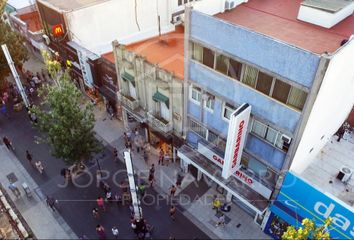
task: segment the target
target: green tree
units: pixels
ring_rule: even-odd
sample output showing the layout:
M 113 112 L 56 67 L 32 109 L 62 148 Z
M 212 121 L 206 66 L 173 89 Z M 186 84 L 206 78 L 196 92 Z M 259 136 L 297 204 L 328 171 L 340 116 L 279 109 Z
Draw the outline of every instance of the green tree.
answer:
M 282 238 L 282 239 L 287 240 L 306 240 L 310 238 L 312 239 L 325 240 L 330 240 L 330 236 L 328 231 L 326 231 L 326 228 L 332 223 L 332 219 L 330 218 L 326 219 L 326 220 L 322 226 L 315 226 L 317 225 L 313 221 L 306 218 L 302 220 L 302 226 L 297 229 L 295 227 L 291 226 L 288 227 L 286 232 L 283 233 Z
M 43 98 L 41 105 L 32 107 L 31 110 L 37 117 L 37 123 L 33 124 L 45 135 L 41 139 L 49 143 L 52 147 L 52 152 L 53 156 L 63 159 L 68 165 L 80 163 L 91 158 L 93 154 L 101 151 L 101 146 L 96 138 L 93 131 L 95 120 L 93 112 L 93 105 L 84 101 L 81 93 L 70 80 L 69 69 L 62 71 L 58 61 L 50 59 L 48 53 L 43 54 L 49 72 L 55 83 L 50 85 L 48 84 L 42 87 L 39 92 L 39 96 Z
M 0 17 L 0 45 L 6 44 L 8 48 L 14 62 L 16 66 L 22 66 L 23 62 L 28 60 L 28 53 L 27 49 L 24 44 L 25 40 L 23 37 L 16 32 L 12 31 L 10 27 Z M 10 69 L 2 49 L 0 49 L 0 90 L 7 86 L 6 80 L 5 82 L 6 77 L 10 74 Z M 0 0 L 0 16 L 2 16 L 4 12 L 5 4 L 6 6 L 6 0 Z

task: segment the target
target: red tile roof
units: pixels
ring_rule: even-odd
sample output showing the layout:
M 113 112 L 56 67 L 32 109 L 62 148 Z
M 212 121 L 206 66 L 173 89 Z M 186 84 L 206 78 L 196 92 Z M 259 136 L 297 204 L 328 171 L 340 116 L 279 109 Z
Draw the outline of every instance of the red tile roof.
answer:
M 184 27 L 177 27 L 175 31 L 170 33 L 164 34 L 159 37 L 156 37 L 132 44 L 126 46 L 128 50 L 132 51 L 136 53 L 141 56 L 145 57 L 147 61 L 153 64 L 157 64 L 161 68 L 173 73 L 182 80 L 184 79 Z
M 26 23 L 27 23 L 28 29 L 29 30 L 32 32 L 36 32 L 42 30 L 42 26 L 39 14 L 37 11 L 33 11 L 35 12 L 32 12 L 24 14 L 18 14 L 17 17 L 19 18 Z
M 103 54 L 102 57 L 107 60 L 114 64 L 115 64 L 114 56 L 113 52 L 110 52 Z
M 333 52 L 340 47 L 340 44 L 343 39 L 347 39 L 352 34 L 354 34 L 354 16 L 352 15 L 348 17 L 336 25 L 329 29 L 318 26 L 298 20 L 297 21 L 297 16 L 302 0 L 249 0 L 248 2 L 238 6 L 234 9 L 230 11 L 215 15 L 219 18 L 232 23 L 272 37 L 312 52 L 320 54 L 326 51 L 329 52 Z

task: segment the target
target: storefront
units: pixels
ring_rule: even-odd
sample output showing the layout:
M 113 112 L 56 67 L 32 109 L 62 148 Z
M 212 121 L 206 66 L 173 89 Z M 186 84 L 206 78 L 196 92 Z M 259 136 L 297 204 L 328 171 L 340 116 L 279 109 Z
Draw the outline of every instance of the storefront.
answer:
M 269 216 L 264 228 L 264 232 L 276 239 L 280 239 L 283 233 L 289 225 L 300 227 L 303 219 L 307 218 L 311 220 L 315 220 L 316 224 L 323 225 L 324 221 L 330 216 L 333 220 L 333 221 L 329 228 L 330 237 L 333 239 L 354 239 L 354 209 L 348 205 L 347 205 L 335 197 L 316 188 L 291 172 L 287 172 L 283 185 L 277 198 L 271 206 Z

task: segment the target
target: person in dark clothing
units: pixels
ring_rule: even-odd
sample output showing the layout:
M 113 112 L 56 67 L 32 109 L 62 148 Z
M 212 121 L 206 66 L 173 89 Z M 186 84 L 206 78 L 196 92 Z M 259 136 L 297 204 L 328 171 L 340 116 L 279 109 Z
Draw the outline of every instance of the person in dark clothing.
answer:
M 28 163 L 32 164 L 32 155 L 30 154 L 28 150 L 26 150 L 26 159 L 30 162 Z
M 4 145 L 5 144 L 8 149 L 13 151 L 14 149 L 10 140 L 5 136 L 3 138 Z

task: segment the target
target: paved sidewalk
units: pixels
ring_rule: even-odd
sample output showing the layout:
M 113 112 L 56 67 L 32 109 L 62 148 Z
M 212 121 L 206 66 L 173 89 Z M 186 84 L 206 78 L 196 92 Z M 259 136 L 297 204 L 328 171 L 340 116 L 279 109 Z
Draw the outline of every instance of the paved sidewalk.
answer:
M 220 197 L 219 193 L 213 189 L 209 189 L 205 194 L 198 199 L 194 201 L 190 207 L 187 210 L 188 213 L 194 216 L 201 222 L 211 231 L 217 236 L 221 239 L 271 239 L 269 236 L 262 232 L 261 228 L 255 224 L 253 219 L 243 210 L 239 208 L 236 204 L 232 204 L 230 212 L 224 213 L 225 217 L 225 227 L 217 227 L 215 226 L 217 222 L 218 218 L 215 211 L 212 207 L 213 196 L 216 195 Z
M 58 213 L 53 213 L 46 204 L 44 196 L 35 182 L 23 167 L 16 157 L 3 145 L 1 143 L 0 148 L 1 169 L 0 167 L 0 182 L 4 187 L 18 210 L 38 239 L 77 239 L 77 237 Z M 21 198 L 16 198 L 12 192 L 8 188 L 10 182 L 8 178 L 9 173 L 13 177 L 17 178 L 16 184 L 21 193 Z M 29 187 L 32 191 L 32 197 L 28 199 L 21 185 L 26 182 Z

